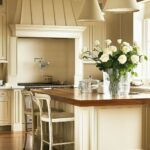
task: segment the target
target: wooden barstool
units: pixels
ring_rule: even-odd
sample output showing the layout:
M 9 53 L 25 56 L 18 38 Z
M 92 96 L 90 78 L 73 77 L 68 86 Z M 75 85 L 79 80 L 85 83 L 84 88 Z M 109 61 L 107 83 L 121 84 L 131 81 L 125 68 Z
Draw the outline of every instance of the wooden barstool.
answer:
M 38 127 L 38 118 L 40 117 L 40 113 L 39 108 L 36 103 L 35 103 L 33 99 L 33 95 L 31 91 L 23 90 L 22 93 L 23 102 L 24 108 L 24 112 L 25 128 L 25 140 L 23 149 L 25 150 L 26 145 L 27 141 L 27 135 L 29 132 L 32 136 L 32 147 L 31 149 L 33 150 L 34 148 L 34 144 L 35 140 L 34 142 L 35 135 L 37 131 L 36 129 L 39 128 L 40 130 L 40 127 Z M 28 116 L 29 117 L 32 119 L 31 122 L 26 121 L 28 120 Z M 32 124 L 32 127 L 30 128 L 28 128 L 28 124 L 29 125 Z M 37 128 L 34 127 L 36 126 Z
M 69 138 L 69 141 L 65 140 L 62 137 L 61 140 L 63 141 L 59 142 L 61 141 L 54 142 L 53 131 L 53 123 L 63 123 L 63 127 L 64 126 L 66 122 L 74 122 L 74 117 L 73 113 L 63 112 L 52 112 L 51 109 L 51 100 L 50 96 L 45 94 L 41 94 L 35 93 L 35 100 L 37 103 L 39 107 L 40 111 L 40 115 L 41 129 L 41 150 L 43 150 L 43 144 L 45 143 L 49 144 L 49 150 L 51 150 L 56 146 L 66 145 L 70 145 L 74 144 L 74 140 L 70 140 Z M 43 126 L 44 128 L 43 123 L 48 123 L 48 130 L 49 128 L 48 137 L 50 138 L 46 139 L 45 138 L 44 131 Z M 47 111 L 45 114 L 44 106 L 44 102 L 47 106 Z

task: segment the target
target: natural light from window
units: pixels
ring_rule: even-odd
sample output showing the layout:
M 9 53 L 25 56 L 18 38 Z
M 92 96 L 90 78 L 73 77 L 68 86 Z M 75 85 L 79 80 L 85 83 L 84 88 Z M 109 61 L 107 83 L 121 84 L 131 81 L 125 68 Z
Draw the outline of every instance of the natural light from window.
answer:
M 148 60 L 148 61 L 143 64 L 143 70 L 144 68 L 143 75 L 145 78 L 146 79 L 150 79 L 150 18 L 148 19 L 144 19 L 143 24 L 143 48 L 144 54 L 145 52 L 149 59 Z
M 150 82 L 150 18 L 146 19 L 144 19 L 143 15 L 136 13 L 135 12 L 134 19 L 134 26 L 133 30 L 134 28 L 133 35 L 134 41 L 136 41 L 138 43 L 142 50 L 144 54 L 148 57 L 148 61 L 146 61 L 137 67 L 138 77 L 135 78 L 140 79 L 144 80 L 142 81 L 149 80 Z

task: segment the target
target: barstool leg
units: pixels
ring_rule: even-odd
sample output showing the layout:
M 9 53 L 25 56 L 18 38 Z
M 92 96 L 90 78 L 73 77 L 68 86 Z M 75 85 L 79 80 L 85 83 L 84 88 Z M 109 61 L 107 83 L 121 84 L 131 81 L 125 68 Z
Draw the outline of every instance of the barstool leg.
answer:
M 43 137 L 44 139 L 43 134 L 43 124 L 41 120 L 41 146 L 40 150 L 43 150 Z
M 27 117 L 28 116 L 24 115 L 25 121 L 25 134 L 24 145 L 23 150 L 25 150 L 26 145 L 27 141 Z
M 53 150 L 53 145 L 52 147 L 53 139 L 53 135 L 52 128 L 52 124 L 53 123 L 49 122 L 49 150 Z
M 31 149 L 33 150 L 34 148 L 34 140 L 35 132 L 35 128 L 34 124 L 35 122 L 35 118 L 34 117 L 36 116 L 32 116 L 32 148 Z

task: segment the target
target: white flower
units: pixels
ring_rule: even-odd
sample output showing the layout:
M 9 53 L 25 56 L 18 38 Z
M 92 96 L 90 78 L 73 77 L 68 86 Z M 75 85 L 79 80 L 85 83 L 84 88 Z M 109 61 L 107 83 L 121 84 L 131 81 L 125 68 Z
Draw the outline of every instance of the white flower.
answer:
M 120 44 L 121 44 L 122 40 L 123 39 L 117 39 L 117 43 Z
M 80 53 L 79 56 L 80 59 L 84 59 L 84 57 L 83 53 Z
M 131 58 L 132 63 L 137 64 L 139 61 L 139 56 L 137 55 L 132 55 Z
M 127 53 L 131 51 L 133 49 L 129 46 L 123 46 L 122 49 L 123 53 L 127 54 Z
M 110 48 L 105 48 L 103 51 L 103 53 L 108 55 L 112 55 L 112 52 Z
M 123 45 L 125 46 L 129 46 L 131 45 L 127 42 L 123 42 Z
M 95 46 L 100 46 L 100 41 L 99 40 L 95 40 Z
M 135 47 L 138 47 L 138 45 L 136 41 L 134 41 L 133 44 Z
M 141 50 L 137 50 L 137 54 L 140 56 L 144 54 L 143 53 Z
M 139 61 L 142 63 L 145 59 L 143 55 L 141 57 L 140 55 Z
M 92 52 L 93 56 L 94 57 L 98 57 L 99 51 L 94 51 Z
M 106 45 L 108 46 L 113 42 L 109 39 L 106 40 Z
M 109 59 L 109 55 L 107 54 L 103 54 L 100 58 L 101 61 L 103 62 L 107 62 Z
M 127 57 L 124 55 L 120 55 L 118 58 L 119 63 L 121 64 L 125 64 L 127 60 Z
M 139 45 L 135 42 L 134 42 L 133 46 L 136 50 L 137 51 L 137 55 L 139 55 L 139 56 L 143 55 L 143 53 Z
M 83 47 L 82 52 L 84 52 L 88 51 L 88 48 L 87 47 Z
M 110 46 L 109 48 L 112 52 L 116 52 L 117 51 L 117 47 L 115 46 Z
M 101 48 L 97 46 L 98 47 L 94 47 L 93 51 L 103 52 L 102 51 L 102 49 Z
M 90 56 L 90 54 L 88 53 L 81 53 L 79 56 L 80 59 L 88 59 Z
M 136 47 L 137 53 L 139 56 L 143 55 L 143 53 L 139 46 Z

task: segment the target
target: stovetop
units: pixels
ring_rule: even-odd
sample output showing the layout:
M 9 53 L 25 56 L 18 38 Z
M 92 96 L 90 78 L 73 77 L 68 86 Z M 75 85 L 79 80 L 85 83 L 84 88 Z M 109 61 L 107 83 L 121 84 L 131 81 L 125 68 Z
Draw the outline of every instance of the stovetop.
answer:
M 38 88 L 47 87 L 56 88 L 59 87 L 57 88 L 64 87 L 73 87 L 73 85 L 72 84 L 68 84 L 54 83 L 47 83 L 35 82 L 33 83 L 18 83 L 18 86 L 25 86 L 25 88 Z

